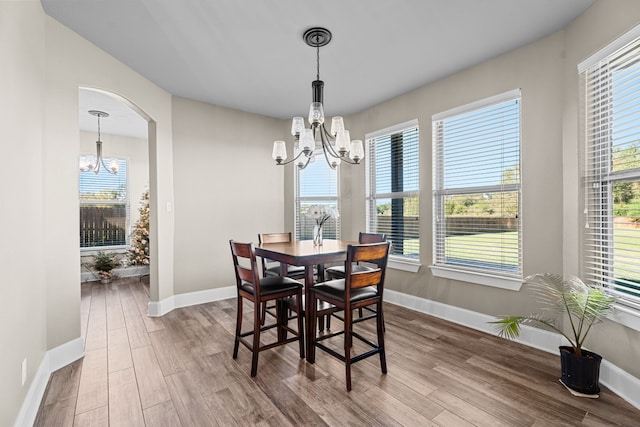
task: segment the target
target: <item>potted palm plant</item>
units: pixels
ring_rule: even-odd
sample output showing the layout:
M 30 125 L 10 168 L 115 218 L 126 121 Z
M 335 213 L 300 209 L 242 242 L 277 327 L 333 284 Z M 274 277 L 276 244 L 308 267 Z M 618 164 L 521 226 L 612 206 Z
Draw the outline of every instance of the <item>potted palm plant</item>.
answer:
M 579 277 L 545 273 L 532 275 L 525 278 L 524 283 L 533 289 L 539 301 L 547 312 L 555 315 L 552 319 L 540 314 L 532 314 L 524 316 L 499 316 L 497 320 L 491 323 L 495 324 L 499 335 L 504 338 L 513 339 L 519 335 L 521 324 L 534 324 L 561 334 L 570 344 L 570 346 L 560 346 L 561 366 L 561 381 L 573 394 L 597 397 L 599 390 L 599 369 L 602 356 L 584 349 L 583 345 L 588 334 L 594 324 L 601 321 L 613 308 L 616 298 L 607 292 L 603 286 L 587 285 Z M 571 331 L 566 333 L 557 323 L 558 317 L 563 314 L 567 315 Z
M 110 283 L 113 276 L 111 271 L 116 268 L 118 264 L 115 254 L 100 251 L 94 256 L 93 263 L 93 267 L 97 272 L 100 278 L 101 283 L 106 284 Z

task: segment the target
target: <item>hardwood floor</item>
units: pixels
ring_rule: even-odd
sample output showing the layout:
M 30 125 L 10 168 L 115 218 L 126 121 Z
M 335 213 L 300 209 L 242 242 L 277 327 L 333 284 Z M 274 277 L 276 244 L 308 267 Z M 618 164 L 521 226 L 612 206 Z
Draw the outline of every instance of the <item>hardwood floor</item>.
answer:
M 408 426 L 547 426 L 578 425 L 591 426 L 640 426 L 640 412 L 604 387 L 598 400 L 572 397 L 559 382 L 559 357 L 432 317 L 389 304 L 385 306 L 388 375 L 381 375 L 378 358 L 370 358 L 353 365 L 353 392 L 345 391 L 343 364 L 319 349 L 315 366 L 299 359 L 296 343 L 261 353 L 257 377 L 250 378 L 251 353 L 241 345 L 237 361 L 232 359 L 235 318 L 235 299 L 178 309 L 160 318 L 147 318 L 148 289 L 137 279 L 129 278 L 108 285 L 82 283 L 82 334 L 85 339 L 85 358 L 52 374 L 35 425 L 40 426 L 195 426 L 299 425 Z M 373 337 L 373 322 L 362 322 L 359 328 Z M 333 328 L 342 326 L 337 319 L 332 319 Z

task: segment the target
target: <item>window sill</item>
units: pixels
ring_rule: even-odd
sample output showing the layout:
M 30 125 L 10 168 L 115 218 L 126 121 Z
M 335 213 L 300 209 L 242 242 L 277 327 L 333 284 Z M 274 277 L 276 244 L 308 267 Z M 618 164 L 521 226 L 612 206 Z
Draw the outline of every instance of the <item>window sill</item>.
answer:
M 421 266 L 420 262 L 417 260 L 411 260 L 404 258 L 389 256 L 388 260 L 387 267 L 393 269 L 416 273 L 418 272 Z
M 606 317 L 610 320 L 640 332 L 640 317 L 637 311 L 621 305 L 617 304 L 615 306 L 615 310 L 610 314 Z
M 431 265 L 430 268 L 434 276 L 449 279 L 457 280 L 480 285 L 516 291 L 520 289 L 523 283 L 521 278 L 513 278 L 477 272 L 467 271 L 462 271 L 464 270 Z

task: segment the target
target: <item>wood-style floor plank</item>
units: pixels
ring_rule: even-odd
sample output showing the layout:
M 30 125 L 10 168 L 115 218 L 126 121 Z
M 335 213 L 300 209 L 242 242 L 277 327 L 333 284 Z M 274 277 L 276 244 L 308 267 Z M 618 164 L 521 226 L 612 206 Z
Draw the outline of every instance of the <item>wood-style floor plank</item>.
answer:
M 78 391 L 76 410 L 76 415 L 99 407 L 108 405 L 108 378 L 107 355 L 107 348 L 85 352 Z
M 144 426 L 144 420 L 135 375 L 132 368 L 117 371 L 109 374 L 109 419 L 111 427 L 120 426 Z
M 379 357 L 371 357 L 352 366 L 353 391 L 346 392 L 344 364 L 318 349 L 314 365 L 300 359 L 296 343 L 260 353 L 257 377 L 250 378 L 251 353 L 241 345 L 237 359 L 231 358 L 237 301 L 233 299 L 177 309 L 160 318 L 149 319 L 146 315 L 148 286 L 137 278 L 124 278 L 106 286 L 96 283 L 82 283 L 81 322 L 87 345 L 84 358 L 52 374 L 36 420 L 36 426 L 261 426 L 492 426 L 534 427 L 561 426 L 640 426 L 640 412 L 603 386 L 600 399 L 580 399 L 569 394 L 559 382 L 559 357 L 417 312 L 387 304 L 385 310 L 388 375 L 380 373 Z M 374 322 L 363 322 L 355 326 L 365 336 L 374 337 Z M 250 327 L 253 316 L 253 306 L 245 304 L 244 325 Z M 341 338 L 326 341 L 341 349 Z M 337 330 L 343 323 L 332 318 L 332 329 Z M 274 338 L 274 331 L 264 334 L 264 343 Z M 362 344 L 356 341 L 351 351 L 358 351 Z

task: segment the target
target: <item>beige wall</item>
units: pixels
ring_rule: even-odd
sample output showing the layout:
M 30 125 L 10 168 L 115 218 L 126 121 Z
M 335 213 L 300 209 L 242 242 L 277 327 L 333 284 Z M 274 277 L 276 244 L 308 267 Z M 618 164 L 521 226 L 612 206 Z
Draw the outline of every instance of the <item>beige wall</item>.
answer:
M 2 63 L 0 67 L 0 128 L 2 135 L 0 145 L 2 196 L 5 202 L 0 217 L 3 228 L 0 246 L 0 264 L 2 268 L 0 295 L 3 305 L 0 315 L 0 337 L 2 341 L 0 355 L 0 425 L 12 425 L 46 349 L 46 284 L 43 254 L 49 250 L 41 243 L 44 232 L 43 202 L 42 111 L 45 68 L 44 59 L 44 18 L 39 2 L 5 2 L 0 2 L 0 56 Z M 21 381 L 21 362 L 27 358 L 28 374 L 27 382 L 23 387 Z
M 180 98 L 174 97 L 173 108 L 174 174 L 176 199 L 175 226 L 175 294 L 235 285 L 228 239 L 257 243 L 257 234 L 261 232 L 278 232 L 284 230 L 284 215 L 283 168 L 276 167 L 271 159 L 272 142 L 283 137 L 288 128 L 284 121 Z

